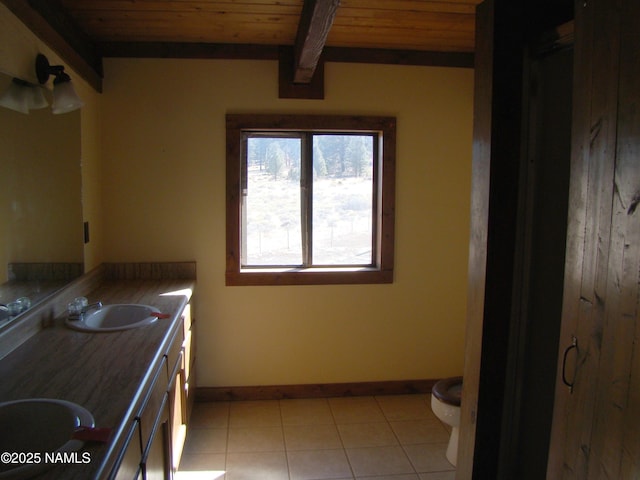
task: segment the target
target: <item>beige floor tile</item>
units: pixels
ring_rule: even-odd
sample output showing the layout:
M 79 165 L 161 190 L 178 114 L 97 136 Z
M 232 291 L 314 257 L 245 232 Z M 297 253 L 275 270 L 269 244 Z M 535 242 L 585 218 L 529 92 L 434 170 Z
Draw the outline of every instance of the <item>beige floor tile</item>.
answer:
M 334 417 L 337 424 L 356 423 L 369 423 L 385 421 L 384 416 L 374 397 L 342 397 L 338 398 L 330 398 L 329 403 Z
M 188 431 L 184 449 L 184 453 L 225 453 L 227 446 L 227 428 L 193 428 Z
M 413 444 L 436 443 L 441 443 L 448 442 L 450 434 L 447 431 L 437 419 L 428 419 L 426 420 L 413 420 L 397 422 L 390 422 L 392 428 L 399 440 L 401 444 L 406 445 Z
M 232 402 L 230 406 L 229 417 L 229 427 L 260 427 L 277 426 L 281 425 L 281 418 L 279 402 L 275 401 L 243 401 L 239 402 Z
M 425 395 L 399 395 L 395 396 L 378 396 L 376 398 L 386 418 L 390 421 L 397 421 L 414 420 L 434 418 L 430 405 L 427 401 L 429 397 Z
M 431 444 L 407 445 L 403 447 L 417 472 L 419 473 L 438 472 L 448 471 L 456 469 L 448 462 L 445 455 L 447 443 L 441 444 Z
M 213 478 L 221 478 L 225 471 L 225 454 L 212 454 L 200 453 L 196 454 L 188 453 L 183 453 L 180 464 L 179 469 L 182 472 L 210 472 Z
M 228 447 L 228 452 L 276 452 L 285 450 L 282 428 L 278 427 L 261 427 L 229 428 Z
M 290 480 L 316 480 L 333 479 L 352 478 L 352 474 L 344 450 L 340 449 L 328 450 L 294 451 L 288 452 L 288 456 L 290 475 Z
M 420 480 L 455 480 L 455 469 L 454 471 L 444 472 L 428 473 L 424 473 L 420 474 Z
M 199 402 L 194 404 L 193 412 L 192 412 L 190 420 L 190 428 L 225 428 L 228 426 L 229 412 L 229 402 Z
M 360 477 L 356 477 L 356 480 L 419 480 L 418 474 L 400 474 L 398 475 L 392 475 L 374 476 Z
M 363 476 L 367 476 L 401 474 L 415 473 L 415 472 L 404 451 L 398 446 L 386 446 L 384 447 L 377 447 L 357 448 L 347 449 L 348 458 L 356 477 Z
M 229 453 L 227 456 L 227 467 L 225 480 L 289 480 L 286 456 L 284 452 L 259 452 L 255 453 Z
M 320 399 L 197 403 L 194 408 L 177 480 L 378 480 L 455 480 L 455 468 L 444 458 L 449 435 L 445 426 L 431 413 L 428 394 L 401 396 L 355 397 Z
M 391 428 L 387 422 L 377 422 L 375 423 L 362 423 L 344 424 L 338 425 L 338 429 L 345 448 L 369 447 L 380 446 L 386 446 L 397 445 L 398 441 Z
M 332 449 L 343 448 L 338 431 L 335 425 L 285 425 L 284 429 L 286 448 L 289 451 L 309 450 Z
M 225 473 L 222 471 L 179 471 L 173 476 L 174 480 L 225 480 Z
M 280 405 L 282 417 L 282 421 L 284 425 L 305 425 L 334 424 L 333 416 L 327 399 L 292 399 L 290 400 L 281 400 Z

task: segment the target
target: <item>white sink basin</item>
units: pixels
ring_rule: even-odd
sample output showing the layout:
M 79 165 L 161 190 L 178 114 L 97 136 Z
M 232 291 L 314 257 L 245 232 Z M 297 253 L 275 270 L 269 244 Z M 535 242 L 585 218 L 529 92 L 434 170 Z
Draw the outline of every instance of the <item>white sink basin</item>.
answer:
M 125 330 L 139 327 L 150 324 L 156 321 L 160 315 L 157 308 L 148 305 L 132 304 L 111 304 L 102 306 L 100 309 L 93 309 L 84 314 L 82 318 L 77 320 L 68 319 L 66 323 L 68 327 L 78 330 L 92 332 L 104 332 Z
M 8 463 L 4 457 L 0 465 L 0 479 L 26 479 L 39 473 L 54 465 L 45 461 L 45 453 L 52 454 L 56 452 L 73 452 L 82 448 L 85 442 L 72 438 L 77 427 L 94 427 L 94 419 L 90 412 L 77 404 L 63 400 L 36 398 L 0 403 L 0 452 L 13 452 L 17 454 L 29 454 L 31 458 L 10 458 Z

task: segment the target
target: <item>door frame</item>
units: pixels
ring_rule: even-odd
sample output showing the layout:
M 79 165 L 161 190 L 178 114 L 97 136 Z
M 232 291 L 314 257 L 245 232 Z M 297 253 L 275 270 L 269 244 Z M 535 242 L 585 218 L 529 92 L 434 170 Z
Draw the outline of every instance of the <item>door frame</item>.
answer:
M 457 480 L 497 478 L 504 462 L 506 434 L 514 428 L 513 415 L 503 415 L 504 407 L 514 401 L 515 389 L 509 385 L 509 363 L 514 354 L 513 337 L 521 325 L 521 296 L 525 273 L 520 259 L 522 242 L 521 227 L 525 213 L 522 207 L 526 184 L 523 180 L 526 159 L 524 119 L 525 115 L 525 49 L 531 37 L 573 18 L 573 1 L 486 0 L 476 8 L 476 26 L 475 84 L 471 206 L 471 232 L 469 254 L 466 345 L 457 474 Z

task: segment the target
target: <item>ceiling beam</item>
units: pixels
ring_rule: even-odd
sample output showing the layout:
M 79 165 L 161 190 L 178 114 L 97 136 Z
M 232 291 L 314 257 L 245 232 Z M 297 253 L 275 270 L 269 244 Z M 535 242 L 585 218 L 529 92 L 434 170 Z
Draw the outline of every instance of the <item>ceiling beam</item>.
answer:
M 429 66 L 468 68 L 474 68 L 474 53 L 470 52 L 447 52 L 412 50 L 401 50 L 366 48 L 325 47 L 323 54 L 323 61 L 329 62 L 379 64 L 400 65 Z
M 279 72 L 278 81 L 278 90 L 279 98 L 302 99 L 313 99 L 320 100 L 324 99 L 324 61 L 322 58 L 317 64 L 314 74 L 308 83 L 297 83 L 291 82 L 294 76 L 293 51 L 293 47 L 287 46 L 281 46 L 279 50 L 279 57 L 278 68 Z
M 269 45 L 199 43 L 161 42 L 101 42 L 98 46 L 104 57 L 135 58 L 175 58 L 208 59 L 281 60 L 283 53 L 283 49 L 291 53 L 287 63 L 293 63 L 293 47 Z M 474 68 L 474 54 L 470 52 L 445 52 L 341 47 L 324 47 L 322 55 L 325 62 L 382 64 Z M 291 72 L 287 81 L 290 82 L 293 74 Z
M 279 60 L 279 46 L 273 45 L 237 44 L 172 42 L 120 42 L 102 42 L 98 44 L 104 57 L 129 58 L 177 58 L 200 59 L 233 59 L 256 60 Z
M 305 0 L 298 28 L 294 50 L 294 83 L 310 83 L 314 74 L 328 35 L 334 20 L 337 9 L 340 4 L 340 0 Z

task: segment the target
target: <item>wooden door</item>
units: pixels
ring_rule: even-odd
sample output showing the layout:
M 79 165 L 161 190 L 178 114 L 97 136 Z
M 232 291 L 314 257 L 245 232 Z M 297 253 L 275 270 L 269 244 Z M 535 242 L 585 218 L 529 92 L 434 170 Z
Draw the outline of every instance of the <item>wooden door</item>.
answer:
M 527 166 L 524 173 L 524 187 L 521 259 L 522 283 L 517 319 L 511 338 L 507 374 L 508 390 L 514 394 L 504 403 L 503 418 L 508 427 L 503 431 L 501 461 L 498 479 L 538 480 L 545 477 L 553 408 L 559 331 L 561 323 L 571 148 L 572 88 L 573 51 L 570 40 L 560 44 L 547 46 L 548 42 L 536 42 L 530 46 L 526 71 L 528 75 L 526 89 L 528 99 L 527 112 Z M 564 24 L 551 32 L 570 30 L 571 24 Z
M 564 300 L 554 414 L 547 479 L 640 479 L 640 322 L 639 317 L 640 277 L 640 157 L 640 3 L 636 0 L 583 0 L 576 2 L 576 15 L 574 117 L 568 235 L 565 270 Z

